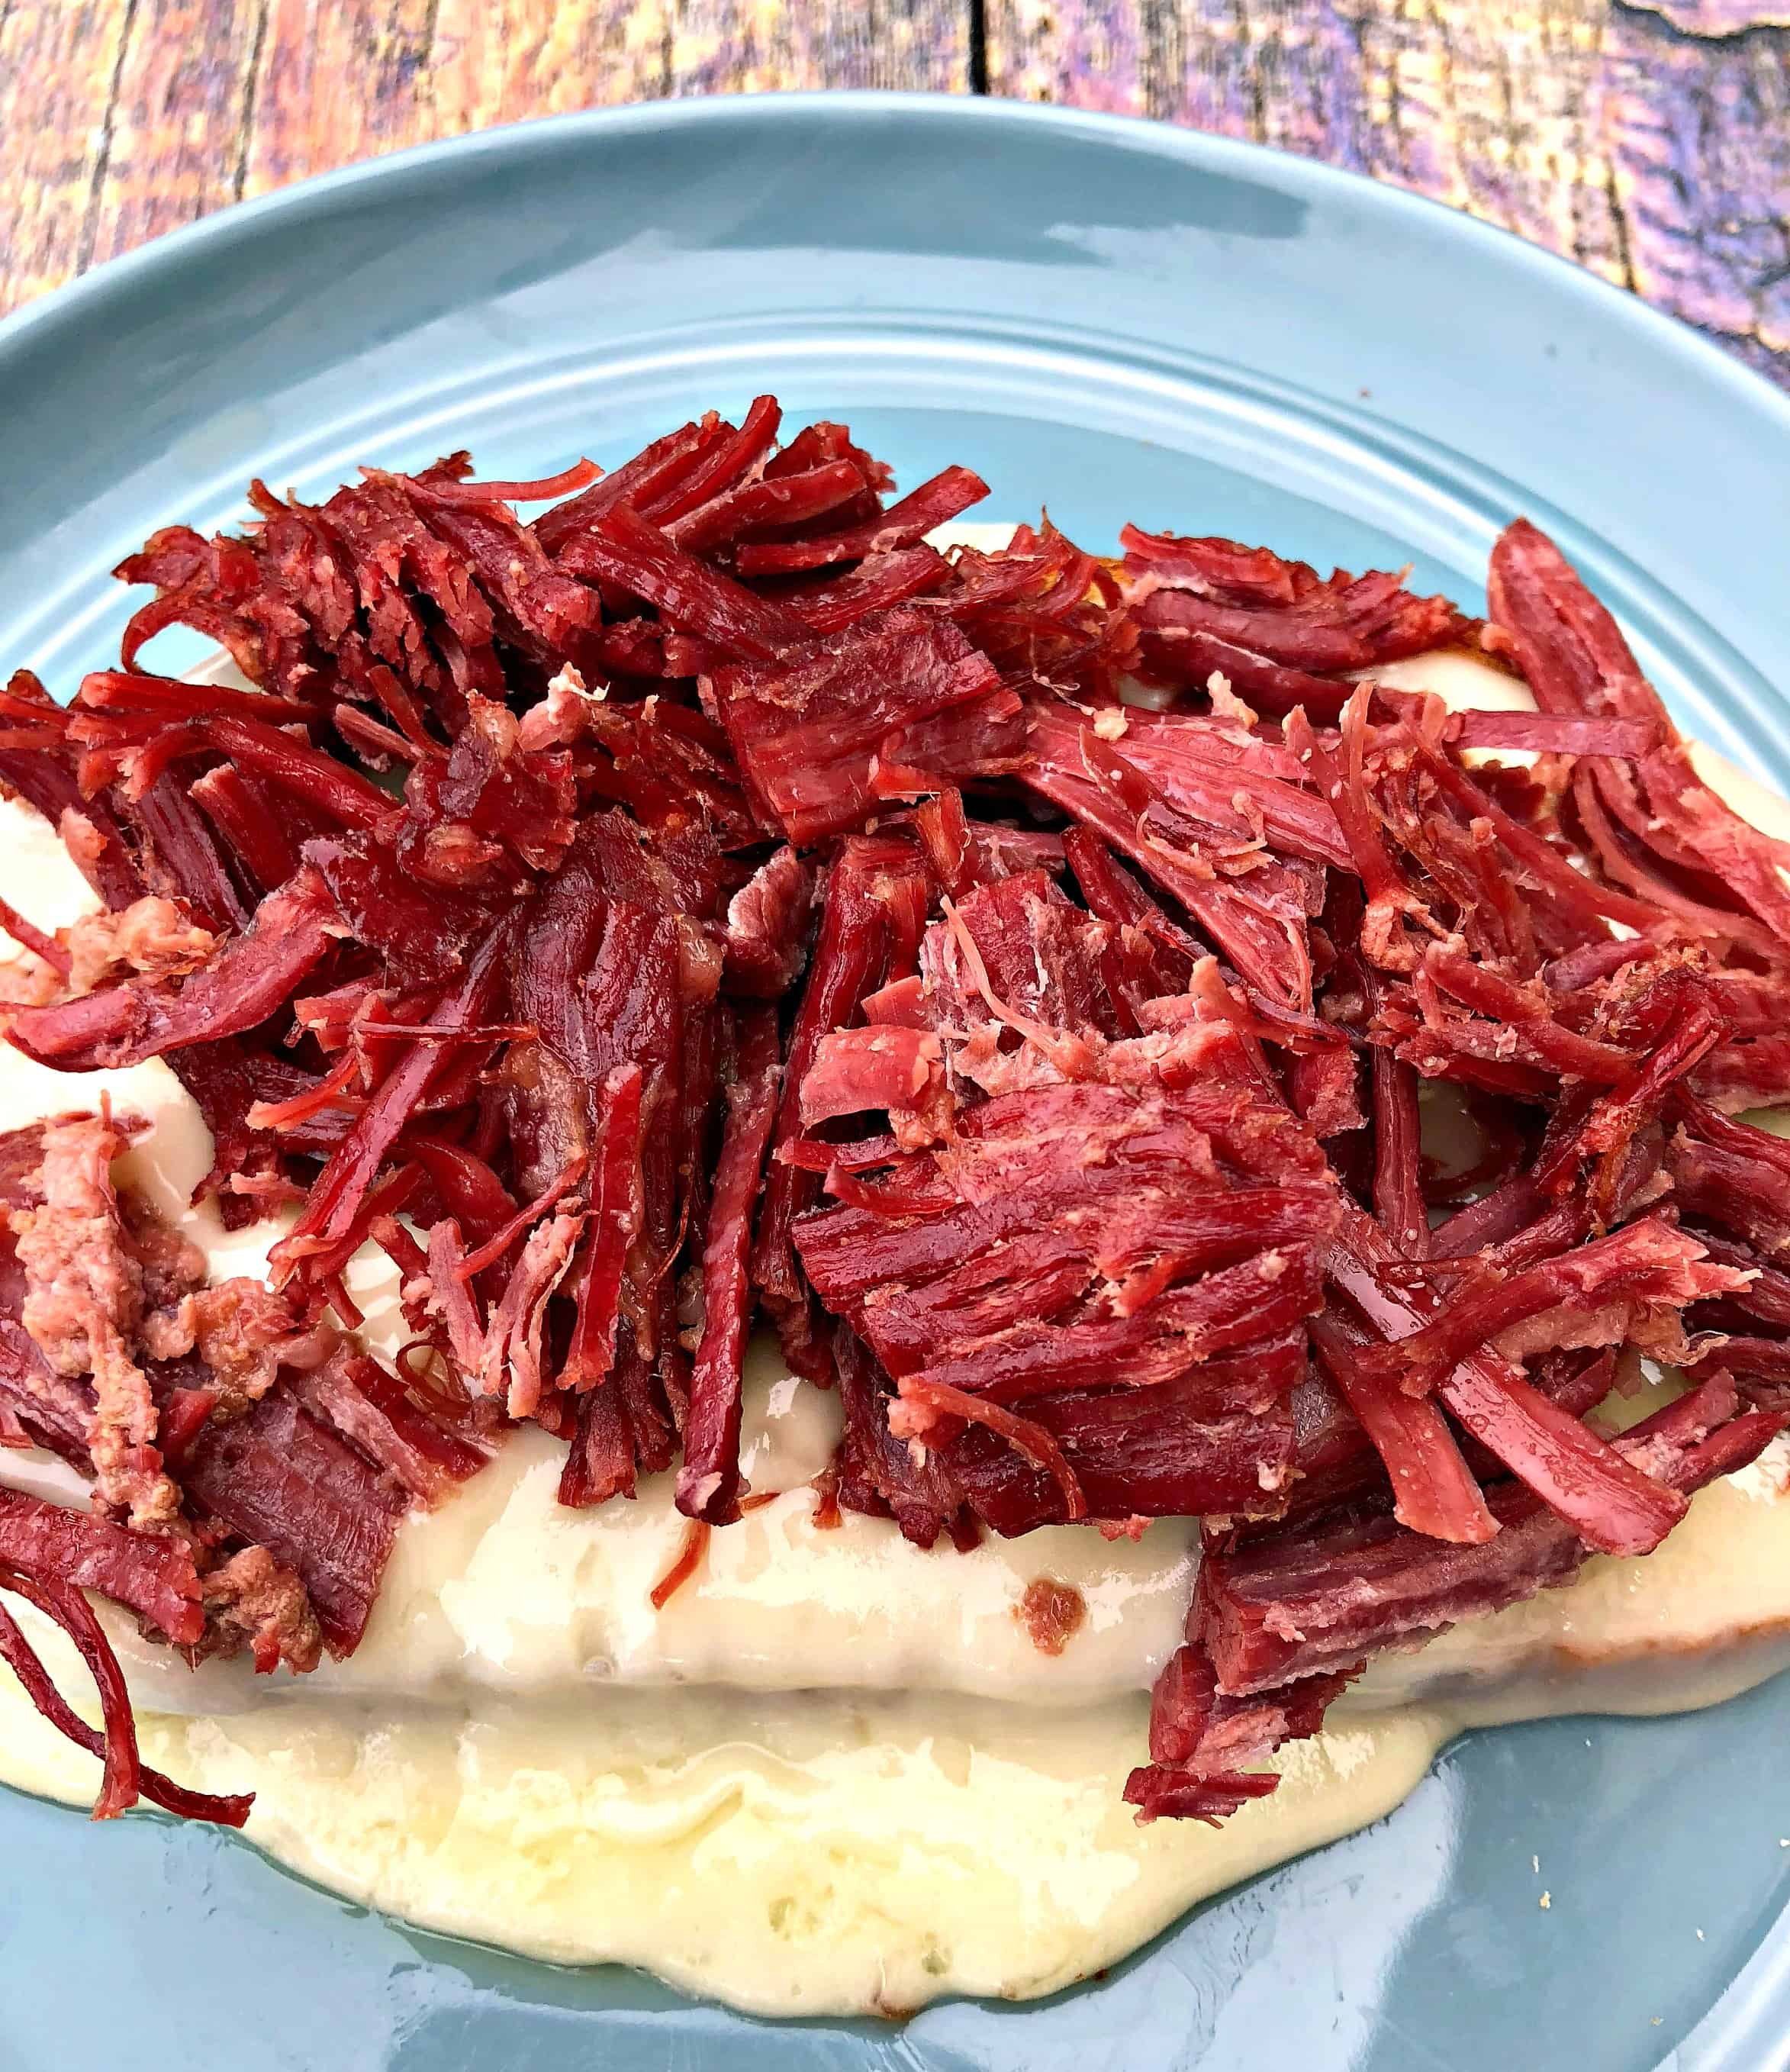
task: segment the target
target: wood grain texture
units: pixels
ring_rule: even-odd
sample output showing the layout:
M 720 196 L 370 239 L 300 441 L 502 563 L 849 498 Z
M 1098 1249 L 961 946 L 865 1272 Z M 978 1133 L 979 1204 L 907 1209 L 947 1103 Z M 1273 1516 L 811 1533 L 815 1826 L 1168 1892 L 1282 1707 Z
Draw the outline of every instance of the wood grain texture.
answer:
M 823 86 L 963 92 L 970 88 L 972 0 L 866 0 L 835 8 L 782 3 L 780 0 L 685 0 L 671 47 L 672 68 L 679 92 L 779 90 Z
M 1681 316 L 1790 387 L 1790 32 L 1767 23 L 1734 31 L 1737 22 L 1784 12 L 1722 0 L 1671 6 L 1673 15 L 1721 14 L 1730 30 L 1693 35 L 1652 10 L 1603 0 L 991 0 L 987 36 L 990 85 L 995 92 L 1139 113 L 1272 144 L 1386 178 L 1471 212 L 1574 259 Z
M 622 0 L 269 0 L 244 191 L 257 194 L 335 166 L 469 130 L 589 105 L 658 97 L 666 91 L 664 26 L 658 9 L 626 6 Z
M 108 147 L 88 209 L 91 241 L 84 261 L 101 262 L 241 196 L 261 10 L 252 0 L 136 0 L 121 9 L 110 103 L 105 122 Z
M 992 91 L 1140 113 L 1273 143 L 1416 187 L 1568 255 L 1681 315 L 1790 386 L 1790 0 L 0 0 L 0 310 L 220 204 L 388 150 L 535 114 L 691 92 L 867 85 L 963 91 L 979 58 Z
M 0 2 L 0 306 L 45 291 L 89 262 L 95 235 L 97 199 L 111 149 L 108 121 L 128 16 L 124 3 L 69 8 Z
M 0 311 L 105 259 L 228 202 L 391 150 L 532 116 L 697 92 L 874 86 L 963 92 L 970 84 L 971 0 L 0 0 Z

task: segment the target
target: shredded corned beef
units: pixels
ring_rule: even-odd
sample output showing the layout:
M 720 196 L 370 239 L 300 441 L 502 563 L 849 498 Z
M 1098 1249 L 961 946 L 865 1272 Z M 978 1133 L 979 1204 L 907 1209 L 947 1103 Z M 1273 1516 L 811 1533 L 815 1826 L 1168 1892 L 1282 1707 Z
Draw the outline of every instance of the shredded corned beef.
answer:
M 925 541 L 986 492 L 962 467 L 890 503 L 889 472 L 831 423 L 790 437 L 765 397 L 736 426 L 711 414 L 605 475 L 586 462 L 538 482 L 478 483 L 462 453 L 409 477 L 375 470 L 316 506 L 254 486 L 241 535 L 163 530 L 118 570 L 155 594 L 66 707 L 23 674 L 0 695 L 0 782 L 55 824 L 105 911 L 53 935 L 0 906 L 24 959 L 6 1032 L 27 1056 L 70 1073 L 69 1115 L 0 1141 L 0 1443 L 46 1445 L 93 1479 L 91 1513 L 0 1492 L 0 1583 L 64 1625 L 100 1681 L 104 1733 L 72 1714 L 3 1613 L 0 1650 L 47 1718 L 106 1759 L 102 1815 L 143 1798 L 200 1818 L 242 1819 L 143 1770 L 91 1589 L 185 1649 L 301 1670 L 359 1642 L 402 1516 L 475 1474 L 507 1423 L 531 1419 L 565 1442 L 561 1501 L 597 1504 L 672 1467 L 688 1531 L 655 1604 L 697 1569 L 708 1535 L 762 1503 L 740 1470 L 741 1359 L 755 1309 L 774 1322 L 796 1371 L 840 1393 L 844 1430 L 816 1515 L 879 1515 L 922 1546 L 1082 1520 L 1117 1538 L 1166 1515 L 1204 1519 L 1199 1579 L 1128 1796 L 1140 1815 L 1220 1818 L 1276 1786 L 1265 1758 L 1306 1734 L 1369 1655 L 1570 1579 L 1593 1551 L 1644 1553 L 1673 1528 L 1695 1487 L 1749 1461 L 1790 1418 L 1790 1147 L 1737 1113 L 1790 1099 L 1790 855 L 1709 791 L 1614 623 L 1546 538 L 1520 521 L 1496 545 L 1484 623 L 1385 573 L 1328 575 L 1262 548 L 1126 528 L 1119 558 L 1098 559 L 1044 523 L 991 553 Z M 218 1283 L 110 1173 L 138 1124 L 81 1104 L 78 1074 L 160 1056 L 183 1079 L 214 1134 L 216 1163 L 199 1190 L 234 1227 L 292 1204 L 269 1283 Z M 1537 710 L 1462 712 L 1373 681 L 1379 664 L 1464 646 L 1528 684 Z M 370 1242 L 396 1263 L 413 1339 L 400 1372 L 360 1349 L 343 1268 Z M 1598 1407 L 1644 1355 L 1694 1371 L 1685 1396 L 1617 1437 Z M 146 643 L 175 623 L 220 643 L 252 689 L 150 674 Z M 1046 1578 L 1020 1609 L 1040 1647 L 1061 1647 L 1082 1608 Z
M 179 1492 L 162 1471 L 162 1458 L 154 1445 L 158 1414 L 148 1375 L 138 1363 L 139 1338 L 146 1346 L 162 1338 L 150 1301 L 144 1260 L 121 1214 L 109 1167 L 129 1138 L 105 1115 L 51 1122 L 42 1131 L 42 1162 L 30 1178 L 38 1205 L 12 1213 L 17 1257 L 24 1280 L 18 1320 L 51 1367 L 62 1377 L 89 1376 L 93 1400 L 86 1437 L 99 1499 L 124 1512 L 135 1526 L 167 1523 L 178 1509 Z
M 160 976 L 181 975 L 197 968 L 215 949 L 217 939 L 211 931 L 192 923 L 172 900 L 150 894 L 117 913 L 101 912 L 82 917 L 59 934 L 68 958 L 67 985 L 71 994 L 88 993 L 105 982 L 134 974 Z
M 293 1570 L 281 1564 L 265 1545 L 250 1545 L 223 1560 L 203 1578 L 203 1598 L 210 1627 L 223 1642 L 218 1652 L 235 1651 L 229 1638 L 238 1633 L 245 1638 L 258 1671 L 269 1672 L 282 1662 L 296 1671 L 314 1668 L 322 1655 L 322 1634 L 304 1583 Z
M 1085 1622 L 1087 1605 L 1080 1591 L 1074 1586 L 1044 1576 L 1033 1580 L 1025 1589 L 1015 1608 L 1015 1614 L 1036 1648 L 1047 1655 L 1059 1656 Z

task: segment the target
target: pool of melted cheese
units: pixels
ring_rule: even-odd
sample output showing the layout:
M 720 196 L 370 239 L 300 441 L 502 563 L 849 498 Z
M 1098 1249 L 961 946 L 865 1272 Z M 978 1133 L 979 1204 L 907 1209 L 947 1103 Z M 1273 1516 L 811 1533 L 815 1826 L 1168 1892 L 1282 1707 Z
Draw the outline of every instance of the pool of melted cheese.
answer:
M 911 1548 L 888 1522 L 853 1517 L 819 1530 L 809 1480 L 831 1456 L 838 1412 L 831 1396 L 794 1382 L 764 1338 L 749 1358 L 746 1474 L 772 1501 L 711 1538 L 698 1572 L 655 1614 L 648 1597 L 684 1540 L 668 1477 L 645 1482 L 637 1501 L 576 1513 L 556 1503 L 560 1448 L 531 1426 L 441 1510 L 407 1521 L 360 1651 L 305 1678 L 255 1679 L 241 1662 L 190 1670 L 105 1611 L 135 1696 L 147 1759 L 204 1790 L 256 1791 L 248 1838 L 323 1886 L 425 1926 L 559 1962 L 622 1961 L 761 2014 L 901 2012 L 946 1992 L 1028 1998 L 1068 1985 L 1125 1955 L 1205 1896 L 1384 1815 L 1410 1790 L 1444 1742 L 1468 1725 L 1576 1709 L 1651 1712 L 1715 1702 L 1790 1663 L 1790 1460 L 1780 1445 L 1748 1471 L 1702 1494 L 1665 1548 L 1643 1562 L 1593 1559 L 1577 1583 L 1377 1665 L 1318 1736 L 1276 1758 L 1283 1784 L 1216 1831 L 1189 1822 L 1137 1827 L 1119 1794 L 1146 1745 L 1149 1684 L 1176 1640 L 1193 1573 L 1193 1527 L 1157 1520 L 1136 1544 L 1065 1527 L 961 1554 Z M 278 1225 L 232 1235 L 187 1199 L 211 1153 L 198 1112 L 163 1064 L 72 1079 L 0 1048 L 0 1129 L 111 1095 L 154 1126 L 119 1168 L 211 1252 L 217 1274 L 257 1270 Z M 46 1728 L 0 1668 L 0 1779 L 78 1804 L 93 1797 L 98 1767 Z M 42 926 L 62 924 L 93 902 L 51 832 L 18 807 L 0 807 L 9 897 Z M 1521 688 L 1463 653 L 1398 665 L 1385 676 L 1466 703 L 1520 701 Z M 1087 1616 L 1059 1655 L 1041 1653 L 1017 1614 L 1026 1585 L 1041 1577 L 1074 1585 Z M 404 1335 L 389 1263 L 369 1250 L 348 1274 L 370 1344 L 390 1350 Z M 1759 824 L 1790 832 L 1790 808 L 1700 751 L 1704 773 Z M 0 1453 L 0 1479 L 75 1501 L 84 1486 L 48 1456 Z M 84 1682 L 66 1643 L 33 1620 L 47 1660 L 72 1695 Z

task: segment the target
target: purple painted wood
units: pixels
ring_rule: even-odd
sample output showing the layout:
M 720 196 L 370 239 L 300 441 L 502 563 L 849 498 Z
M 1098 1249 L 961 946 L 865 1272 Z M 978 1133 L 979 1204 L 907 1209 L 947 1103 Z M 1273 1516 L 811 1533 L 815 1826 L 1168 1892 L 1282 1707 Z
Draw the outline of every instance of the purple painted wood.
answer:
M 989 0 L 987 43 L 992 92 L 1142 114 L 1261 141 L 1394 181 L 1476 213 L 1577 260 L 1717 337 L 1763 372 L 1790 387 L 1790 7 L 1748 0 L 1654 0 L 1652 9 L 1599 0 Z

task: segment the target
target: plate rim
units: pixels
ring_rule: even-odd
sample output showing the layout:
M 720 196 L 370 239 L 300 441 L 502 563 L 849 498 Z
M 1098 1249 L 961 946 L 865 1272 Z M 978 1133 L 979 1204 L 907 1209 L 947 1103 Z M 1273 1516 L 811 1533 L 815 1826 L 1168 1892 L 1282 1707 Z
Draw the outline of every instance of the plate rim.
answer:
M 881 88 L 823 88 L 696 95 L 531 117 L 404 147 L 302 178 L 266 193 L 228 204 L 101 262 L 0 318 L 0 365 L 26 343 L 146 283 L 193 253 L 253 240 L 265 224 L 319 212 L 369 183 L 427 177 L 462 159 L 531 156 L 583 137 L 757 124 L 806 115 L 841 124 L 868 114 L 894 115 L 942 128 L 1048 130 L 1178 160 L 1190 168 L 1257 182 L 1269 177 L 1285 191 L 1361 199 L 1369 192 L 1394 216 L 1451 226 L 1451 234 L 1487 249 L 1588 306 L 1591 316 L 1625 326 L 1644 343 L 1686 362 L 1697 376 L 1716 379 L 1742 406 L 1764 409 L 1790 438 L 1790 394 L 1694 325 L 1567 257 L 1451 204 L 1370 175 L 1271 146 L 1156 119 L 985 94 Z

